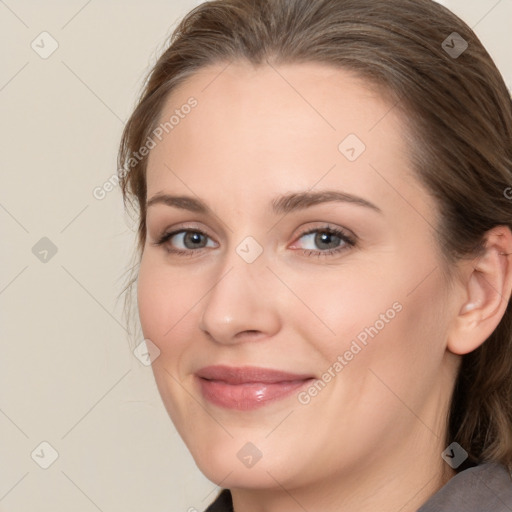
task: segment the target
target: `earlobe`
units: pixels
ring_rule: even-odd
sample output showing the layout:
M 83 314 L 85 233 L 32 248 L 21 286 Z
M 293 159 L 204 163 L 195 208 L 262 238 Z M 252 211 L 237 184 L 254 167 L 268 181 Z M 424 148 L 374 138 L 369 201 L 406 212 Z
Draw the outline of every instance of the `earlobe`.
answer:
M 448 336 L 447 349 L 456 354 L 462 355 L 473 351 L 486 341 L 499 324 L 504 314 L 511 295 L 512 285 L 512 261 L 510 257 L 512 252 L 512 234 L 509 228 L 504 226 L 498 226 L 487 233 L 485 251 L 472 262 L 471 266 L 466 273 L 464 300 L 460 307 L 454 326 Z

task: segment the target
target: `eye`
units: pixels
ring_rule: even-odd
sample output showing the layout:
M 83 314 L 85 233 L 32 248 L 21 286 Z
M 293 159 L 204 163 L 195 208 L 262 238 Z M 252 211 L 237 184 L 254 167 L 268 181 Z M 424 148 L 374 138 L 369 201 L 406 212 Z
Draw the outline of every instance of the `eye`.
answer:
M 205 240 L 209 238 L 207 234 L 198 229 L 182 229 L 163 234 L 153 245 L 164 246 L 169 253 L 189 256 L 202 251 L 200 250 L 206 247 L 204 244 Z M 175 244 L 178 244 L 178 248 L 170 247 Z
M 340 229 L 328 226 L 312 229 L 303 233 L 298 239 L 306 239 L 306 245 L 316 245 L 320 249 L 303 248 L 303 253 L 307 256 L 326 256 L 336 254 L 346 250 L 356 245 L 356 240 L 355 236 L 351 235 Z M 163 234 L 153 245 L 160 246 L 164 246 L 167 252 L 181 256 L 193 256 L 199 254 L 207 247 L 216 247 L 215 243 L 208 245 L 209 236 L 200 229 L 195 228 L 193 229 L 181 229 Z
M 306 240 L 306 245 L 316 246 L 320 249 L 317 250 L 310 247 L 302 247 L 304 255 L 311 256 L 323 256 L 332 255 L 346 250 L 355 246 L 356 242 L 355 237 L 346 233 L 340 229 L 327 226 L 316 228 L 305 232 L 298 238 Z

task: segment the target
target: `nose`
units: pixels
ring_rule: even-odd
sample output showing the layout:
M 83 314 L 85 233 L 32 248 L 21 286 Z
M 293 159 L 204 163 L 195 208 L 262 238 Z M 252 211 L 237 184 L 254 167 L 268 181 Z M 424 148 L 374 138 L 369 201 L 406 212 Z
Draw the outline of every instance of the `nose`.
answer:
M 255 262 L 247 263 L 235 253 L 223 267 L 221 272 L 216 273 L 211 289 L 200 303 L 202 308 L 199 327 L 209 338 L 218 343 L 227 345 L 241 343 L 245 341 L 262 339 L 273 335 L 280 329 L 280 312 L 279 299 L 282 295 L 278 288 L 283 286 L 266 265 L 265 259 L 260 256 Z

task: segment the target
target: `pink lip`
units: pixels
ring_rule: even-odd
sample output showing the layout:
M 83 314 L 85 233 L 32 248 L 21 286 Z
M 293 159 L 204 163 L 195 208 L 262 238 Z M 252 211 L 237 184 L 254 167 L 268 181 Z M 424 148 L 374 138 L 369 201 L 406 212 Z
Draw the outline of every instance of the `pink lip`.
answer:
M 315 377 L 311 375 L 297 374 L 257 367 L 231 367 L 222 365 L 203 367 L 196 374 L 204 398 L 216 405 L 230 409 L 249 410 L 261 407 L 272 401 L 284 398 L 299 388 L 309 383 Z

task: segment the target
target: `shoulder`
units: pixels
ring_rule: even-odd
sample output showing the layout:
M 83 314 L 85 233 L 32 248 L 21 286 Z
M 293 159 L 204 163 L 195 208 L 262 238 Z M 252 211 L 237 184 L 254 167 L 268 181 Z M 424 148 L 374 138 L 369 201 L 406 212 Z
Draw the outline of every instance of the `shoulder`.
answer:
M 232 498 L 229 489 L 222 489 L 221 491 L 215 500 L 204 512 L 234 512 L 233 509 Z
M 478 465 L 462 471 L 455 476 L 425 503 L 417 512 L 442 512 L 462 509 L 466 512 L 482 512 L 486 511 L 499 512 L 510 512 L 512 508 L 512 476 L 504 465 L 493 462 Z
M 510 512 L 512 508 L 512 476 L 504 465 L 497 463 L 485 463 L 462 471 L 455 476 L 423 505 L 417 512 L 451 512 L 463 508 L 465 512 Z M 233 512 L 232 498 L 229 489 L 222 489 L 213 503 L 204 512 Z

